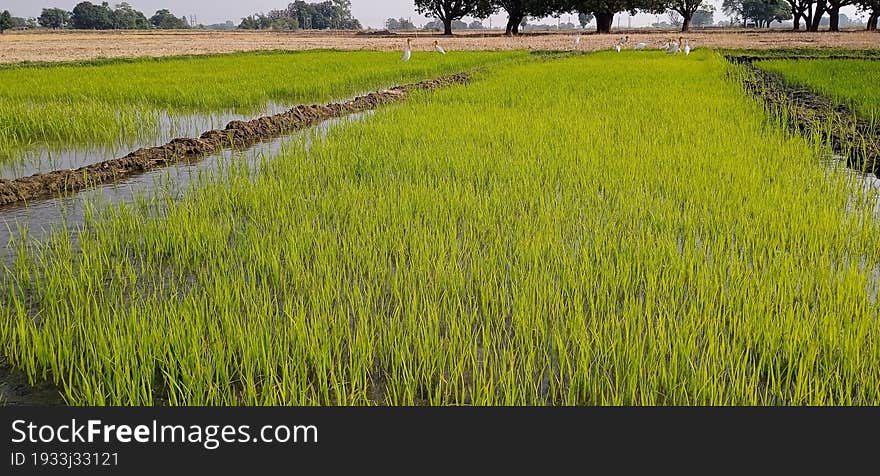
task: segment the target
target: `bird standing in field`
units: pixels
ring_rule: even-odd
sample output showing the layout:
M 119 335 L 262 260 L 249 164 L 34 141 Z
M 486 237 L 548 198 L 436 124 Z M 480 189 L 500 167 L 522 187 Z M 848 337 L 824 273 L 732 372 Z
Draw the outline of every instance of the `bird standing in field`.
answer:
M 578 48 L 582 40 L 581 34 L 579 33 L 578 33 L 575 40 L 575 46 Z
M 691 47 L 689 44 L 689 40 L 685 40 L 684 44 L 685 42 L 684 52 L 686 56 L 690 56 L 689 55 L 692 50 L 691 51 Z
M 619 39 L 618 40 L 615 46 L 615 49 L 619 54 L 624 47 L 628 42 L 629 40 L 628 34 L 627 36 L 623 37 Z
M 642 41 L 634 46 L 634 50 L 638 50 L 639 51 L 644 50 L 646 49 L 648 45 Z
M 446 52 L 442 46 L 440 46 L 439 41 L 435 41 L 434 43 L 434 47 L 435 51 L 445 56 Z
M 412 55 L 411 39 L 407 39 L 407 44 L 405 50 L 403 54 L 402 61 L 405 62 L 409 61 L 411 59 Z
M 673 40 L 670 40 L 667 44 L 666 52 L 671 55 L 678 53 L 679 49 L 679 44 Z

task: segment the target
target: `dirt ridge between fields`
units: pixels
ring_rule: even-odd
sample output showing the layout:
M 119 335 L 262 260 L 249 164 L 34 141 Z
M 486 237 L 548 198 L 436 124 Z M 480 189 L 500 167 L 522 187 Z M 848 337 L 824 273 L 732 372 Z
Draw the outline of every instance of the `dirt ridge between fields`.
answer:
M 785 122 L 791 131 L 806 136 L 817 135 L 827 142 L 835 152 L 846 157 L 848 166 L 860 172 L 880 175 L 880 124 L 873 125 L 846 106 L 807 88 L 790 84 L 780 75 L 766 71 L 754 65 L 749 57 L 728 57 L 731 62 L 739 64 L 743 67 L 742 83 L 747 92 L 763 100 L 769 109 L 775 113 L 786 118 Z
M 327 120 L 375 109 L 383 105 L 404 100 L 414 91 L 430 91 L 457 84 L 467 83 L 471 77 L 465 73 L 458 73 L 416 83 L 408 84 L 370 93 L 345 102 L 322 105 L 300 105 L 280 114 L 260 117 L 249 121 L 232 121 L 223 129 L 204 132 L 199 138 L 177 138 L 162 146 L 138 149 L 124 157 L 85 166 L 75 170 L 59 170 L 11 180 L 0 179 L 0 206 L 35 200 L 82 191 L 88 188 L 114 182 L 182 162 L 204 157 L 225 149 L 242 148 L 292 132 L 316 125 Z

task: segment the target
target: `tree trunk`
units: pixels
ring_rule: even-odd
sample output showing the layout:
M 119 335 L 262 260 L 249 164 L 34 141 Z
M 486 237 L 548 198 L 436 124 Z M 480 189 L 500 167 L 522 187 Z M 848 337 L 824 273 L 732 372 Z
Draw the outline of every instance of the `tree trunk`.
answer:
M 835 7 L 830 10 L 829 13 L 830 18 L 829 31 L 836 32 L 840 32 L 839 24 L 839 20 L 840 16 L 839 7 Z
M 452 19 L 445 19 L 443 20 L 444 26 L 444 35 L 447 36 L 451 36 L 453 35 L 452 26 Z
M 800 26 L 802 14 L 800 12 L 794 11 L 793 12 L 793 31 L 798 31 L 800 30 Z
M 880 12 L 875 11 L 870 14 L 867 24 L 867 31 L 876 31 L 878 28 L 878 19 L 880 19 Z
M 520 27 L 523 19 L 524 19 L 524 15 L 512 14 L 514 15 L 509 16 L 506 31 L 507 36 L 514 35 L 518 35 L 520 31 Z
M 808 31 L 813 32 L 818 32 L 822 17 L 826 11 L 827 5 L 825 1 L 820 0 L 816 5 L 816 8 L 813 16 L 812 23 L 808 28 Z
M 682 27 L 681 31 L 684 32 L 688 32 L 690 28 L 690 24 L 692 19 L 692 17 L 687 15 L 682 15 Z
M 597 33 L 610 33 L 613 23 L 614 14 L 602 13 L 596 13 L 595 16 L 597 24 Z

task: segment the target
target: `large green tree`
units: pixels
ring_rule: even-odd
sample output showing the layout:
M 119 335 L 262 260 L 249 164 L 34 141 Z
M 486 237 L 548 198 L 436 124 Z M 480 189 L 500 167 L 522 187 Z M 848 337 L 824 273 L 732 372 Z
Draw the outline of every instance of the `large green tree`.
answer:
M 0 34 L 5 33 L 6 30 L 13 28 L 14 25 L 11 13 L 7 10 L 0 13 Z
M 669 0 L 666 7 L 671 11 L 678 13 L 681 17 L 681 31 L 685 32 L 689 31 L 693 18 L 698 10 L 712 8 L 712 5 L 705 0 Z
M 161 29 L 186 29 L 190 27 L 185 17 L 178 18 L 167 9 L 158 10 L 148 21 L 156 28 Z
M 71 17 L 71 25 L 76 29 L 93 30 L 91 29 L 102 30 L 113 29 L 112 13 L 108 3 L 104 2 L 100 5 L 91 4 L 93 3 L 86 1 L 80 3 L 74 7 Z
M 505 11 L 508 16 L 506 31 L 506 35 L 514 35 L 518 34 L 522 23 L 527 17 L 535 17 L 539 18 L 547 16 L 559 11 L 563 6 L 562 2 L 551 0 L 493 0 L 493 7 Z
M 286 18 L 294 19 L 299 27 L 307 29 L 333 29 L 356 30 L 361 28 L 361 24 L 352 14 L 350 0 L 331 0 L 315 3 L 309 3 L 302 0 L 298 0 L 289 4 L 285 12 Z
M 710 6 L 710 7 L 698 9 L 695 13 L 692 20 L 692 26 L 700 28 L 703 27 L 712 26 L 714 23 L 714 16 L 715 10 L 714 6 Z
M 46 28 L 58 29 L 66 27 L 70 21 L 71 17 L 70 12 L 60 8 L 47 8 L 42 10 L 42 14 L 37 18 L 40 25 Z
M 666 3 L 660 0 L 568 0 L 563 2 L 563 6 L 560 11 L 574 11 L 592 14 L 596 20 L 596 28 L 598 33 L 610 33 L 615 14 L 626 11 L 633 15 L 639 10 L 651 13 L 662 13 L 666 8 Z
M 128 2 L 124 2 L 117 5 L 111 14 L 111 19 L 114 29 L 125 29 L 129 30 L 136 29 L 146 29 L 150 28 L 150 23 L 142 12 L 135 10 Z
M 490 14 L 494 8 L 491 0 L 415 0 L 415 6 L 418 13 L 438 19 L 444 25 L 444 35 L 451 36 L 453 32 L 452 26 L 453 22 L 467 16 L 479 18 L 484 18 Z
M 746 18 L 754 22 L 757 27 L 762 28 L 769 28 L 773 22 L 780 22 L 791 19 L 793 16 L 791 12 L 790 6 L 785 0 L 743 0 L 743 13 Z
M 724 0 L 723 5 L 724 12 L 733 19 L 741 21 L 744 28 L 750 21 L 758 28 L 769 28 L 773 22 L 781 22 L 793 19 L 792 9 L 790 3 L 786 0 Z M 818 28 L 818 21 L 815 26 Z M 818 0 L 823 2 L 826 0 Z
M 857 4 L 860 10 L 868 13 L 867 30 L 872 31 L 876 31 L 878 28 L 878 20 L 880 20 L 880 0 L 858 0 Z
M 801 21 L 804 21 L 808 30 L 809 30 L 812 23 L 813 13 L 813 8 L 814 0 L 786 0 L 789 6 L 793 16 L 793 30 L 798 32 L 801 28 Z
M 829 27 L 829 31 L 840 31 L 840 11 L 843 6 L 855 5 L 855 0 L 828 0 Z
M 578 12 L 578 20 L 580 25 L 582 29 L 587 27 L 589 23 L 593 22 L 594 16 L 589 12 Z

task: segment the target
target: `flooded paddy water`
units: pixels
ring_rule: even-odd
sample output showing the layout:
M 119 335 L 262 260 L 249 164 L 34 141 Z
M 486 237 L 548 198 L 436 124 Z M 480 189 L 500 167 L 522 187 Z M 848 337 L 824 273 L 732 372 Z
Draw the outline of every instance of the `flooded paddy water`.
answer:
M 62 147 L 51 145 L 37 145 L 25 150 L 15 159 L 5 163 L 0 163 L 0 180 L 12 180 L 37 174 L 42 174 L 58 170 L 75 169 L 85 166 L 124 156 L 135 150 L 167 143 L 177 137 L 197 137 L 205 131 L 219 129 L 234 121 L 245 121 L 258 117 L 276 115 L 288 110 L 289 106 L 272 102 L 259 107 L 246 110 L 231 110 L 208 113 L 173 114 L 168 112 L 157 112 L 156 123 L 158 127 L 154 134 L 146 134 L 142 137 L 129 140 L 121 140 L 113 145 Z
M 68 231 L 75 246 L 78 232 L 86 225 L 87 209 L 98 209 L 118 203 L 131 202 L 138 197 L 149 197 L 159 191 L 174 201 L 182 199 L 196 179 L 219 172 L 225 166 L 243 162 L 251 171 L 257 171 L 263 161 L 270 160 L 279 155 L 286 146 L 301 140 L 307 149 L 319 141 L 323 141 L 334 127 L 342 124 L 360 121 L 370 117 L 375 111 L 366 111 L 339 118 L 332 118 L 308 129 L 272 139 L 241 150 L 225 150 L 196 161 L 179 163 L 139 175 L 117 183 L 107 184 L 72 195 L 43 200 L 28 204 L 18 204 L 0 208 L 0 268 L 11 264 L 16 257 L 18 247 L 43 242 L 54 233 Z M 27 377 L 0 358 L 0 405 L 61 405 L 65 403 L 57 388 L 44 382 L 31 386 Z

